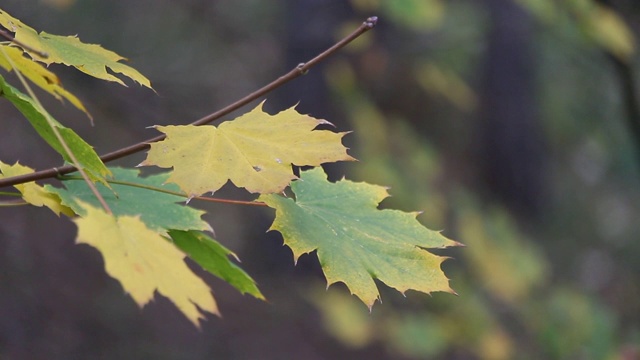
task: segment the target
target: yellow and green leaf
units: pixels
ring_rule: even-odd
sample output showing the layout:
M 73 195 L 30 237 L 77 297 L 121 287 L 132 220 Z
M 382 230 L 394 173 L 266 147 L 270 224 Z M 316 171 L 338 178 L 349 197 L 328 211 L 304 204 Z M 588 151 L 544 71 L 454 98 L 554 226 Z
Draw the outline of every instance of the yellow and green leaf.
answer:
M 150 81 L 135 69 L 119 62 L 126 59 L 114 52 L 104 49 L 99 45 L 82 43 L 77 36 L 62 36 L 49 34 L 45 32 L 38 33 L 32 28 L 0 9 L 0 25 L 15 33 L 15 40 L 47 55 L 43 56 L 29 49 L 22 49 L 35 60 L 46 64 L 59 63 L 74 67 L 80 71 L 97 78 L 125 85 L 119 78 L 109 73 L 107 69 L 115 73 L 121 74 L 133 80 L 146 87 L 151 88 Z
M 285 242 L 292 250 L 296 261 L 301 255 L 316 250 L 321 265 L 329 285 L 341 281 L 370 308 L 379 297 L 379 293 L 374 278 L 403 293 L 410 289 L 428 293 L 436 291 L 453 292 L 448 285 L 448 280 L 440 267 L 445 258 L 431 253 L 424 249 L 441 248 L 460 245 L 437 232 L 425 228 L 416 219 L 417 213 L 407 213 L 396 210 L 378 210 L 377 206 L 388 194 L 385 188 L 365 183 L 356 183 L 344 179 L 335 183 L 327 182 L 326 173 L 320 168 L 302 172 L 301 181 L 292 182 L 291 188 L 295 195 L 295 200 L 274 194 L 261 195 L 258 200 L 263 201 L 276 210 L 276 218 L 270 229 L 281 232 Z

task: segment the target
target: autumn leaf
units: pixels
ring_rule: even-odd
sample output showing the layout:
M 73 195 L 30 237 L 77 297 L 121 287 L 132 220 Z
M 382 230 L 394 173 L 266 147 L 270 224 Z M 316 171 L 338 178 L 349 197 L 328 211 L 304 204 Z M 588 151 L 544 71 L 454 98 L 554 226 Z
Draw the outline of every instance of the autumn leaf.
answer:
M 208 286 L 188 268 L 184 260 L 185 255 L 171 243 L 154 231 L 148 228 L 137 216 L 118 216 L 110 215 L 100 209 L 85 203 L 79 203 L 85 215 L 74 220 L 78 228 L 77 242 L 89 244 L 99 250 L 104 259 L 106 272 L 121 283 L 125 291 L 130 294 L 137 304 L 142 307 L 153 299 L 155 291 L 170 299 L 189 320 L 199 327 L 199 320 L 204 318 L 202 311 L 218 314 L 218 308 Z
M 73 216 L 74 212 L 69 208 L 61 204 L 61 200 L 58 195 L 47 190 L 33 182 L 30 182 L 13 186 L 21 193 L 24 200 L 28 203 L 40 207 L 45 206 L 52 210 L 57 216 L 61 213 L 68 216 Z M 0 178 L 10 177 L 33 173 L 34 170 L 26 166 L 21 165 L 17 162 L 13 165 L 6 164 L 0 161 Z
M 435 291 L 454 292 L 450 288 L 446 277 L 440 267 L 445 258 L 431 254 L 426 248 L 440 248 L 461 245 L 444 237 L 438 232 L 427 229 L 416 220 L 417 213 L 407 213 L 396 210 L 378 210 L 377 206 L 388 194 L 385 188 L 365 183 L 356 183 L 344 179 L 335 183 L 328 182 L 324 171 L 320 168 L 302 172 L 301 181 L 292 182 L 291 188 L 295 195 L 295 200 L 273 194 L 261 195 L 258 200 L 263 201 L 276 210 L 276 218 L 270 229 L 281 232 L 285 242 L 292 250 L 296 261 L 303 254 L 316 250 L 329 285 L 341 281 L 370 308 L 379 297 L 374 279 L 378 279 L 401 292 L 411 289 L 427 293 Z
M 312 130 L 321 124 L 330 124 L 325 120 L 321 120 L 298 113 L 293 107 L 272 116 L 262 111 L 262 103 L 252 111 L 232 121 L 223 123 L 219 126 L 157 126 L 156 128 L 167 135 L 165 140 L 152 144 L 146 160 L 140 165 L 154 165 L 165 168 L 174 168 L 168 181 L 178 184 L 182 190 L 190 196 L 197 196 L 209 191 L 214 192 L 220 188 L 230 179 L 234 184 L 255 193 L 273 193 L 282 191 L 295 177 L 291 168 L 292 164 L 300 166 L 306 165 L 315 166 L 328 162 L 355 160 L 346 153 L 346 149 L 341 143 L 341 138 L 347 133 L 336 133 L 324 130 Z
M 111 174 L 92 147 L 71 129 L 64 126 L 58 122 L 39 106 L 28 96 L 22 93 L 7 83 L 4 78 L 0 75 L 0 95 L 11 101 L 16 108 L 24 115 L 41 137 L 69 163 L 73 163 L 67 153 L 54 133 L 47 119 L 48 118 L 57 129 L 67 145 L 73 153 L 81 166 L 93 181 L 100 181 L 106 184 L 104 177 Z
M 175 184 L 164 184 L 169 174 L 159 174 L 141 178 L 137 169 L 109 168 L 113 174 L 111 190 L 100 184 L 95 186 L 116 216 L 126 215 L 133 216 L 139 215 L 141 220 L 149 228 L 157 232 L 164 233 L 169 229 L 188 230 L 207 230 L 212 231 L 210 225 L 200 218 L 205 212 L 184 205 L 185 197 L 159 191 L 180 191 Z M 63 203 L 73 209 L 77 214 L 85 215 L 81 203 L 87 203 L 99 208 L 100 204 L 93 193 L 83 181 L 81 179 L 64 181 L 65 189 L 55 188 L 47 185 L 46 189 L 59 195 Z
M 229 254 L 238 260 L 236 255 L 213 239 L 200 232 L 192 231 L 187 231 L 171 230 L 169 234 L 175 245 L 183 251 L 204 269 L 227 282 L 243 294 L 247 293 L 261 300 L 265 300 L 264 296 L 257 287 L 254 280 L 245 272 L 228 259 Z
M 0 66 L 8 71 L 15 70 L 21 73 L 39 87 L 52 95 L 59 100 L 66 99 L 77 108 L 82 111 L 91 119 L 91 116 L 82 103 L 77 97 L 63 88 L 57 76 L 40 64 L 24 57 L 23 52 L 19 49 L 11 46 L 1 45 L 3 54 L 4 53 L 11 59 L 10 63 L 4 56 L 0 56 Z
M 151 89 L 150 81 L 135 69 L 118 62 L 125 58 L 96 44 L 89 44 L 83 43 L 75 36 L 61 36 L 49 34 L 45 32 L 38 33 L 32 28 L 0 9 L 0 25 L 15 33 L 15 40 L 48 55 L 44 57 L 29 49 L 22 49 L 34 59 L 49 65 L 53 63 L 59 63 L 74 67 L 80 71 L 97 78 L 125 85 L 120 79 L 107 72 L 107 68 L 113 72 L 121 74 Z

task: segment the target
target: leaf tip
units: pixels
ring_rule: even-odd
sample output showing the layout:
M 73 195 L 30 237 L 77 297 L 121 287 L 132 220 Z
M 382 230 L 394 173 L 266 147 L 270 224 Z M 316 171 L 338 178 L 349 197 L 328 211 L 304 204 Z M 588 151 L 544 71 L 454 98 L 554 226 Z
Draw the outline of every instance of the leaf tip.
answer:
M 210 232 L 213 236 L 215 239 L 216 235 L 215 230 L 213 228 L 209 223 L 205 222 L 205 223 L 207 227 L 207 229 L 206 230 Z M 234 255 L 235 257 L 235 254 Z
M 454 243 L 450 246 L 453 246 L 466 247 L 466 244 L 456 241 L 453 241 L 452 239 L 452 243 Z
M 316 119 L 317 121 L 317 125 L 328 125 L 334 128 L 336 127 L 335 125 L 327 120 L 323 119 Z

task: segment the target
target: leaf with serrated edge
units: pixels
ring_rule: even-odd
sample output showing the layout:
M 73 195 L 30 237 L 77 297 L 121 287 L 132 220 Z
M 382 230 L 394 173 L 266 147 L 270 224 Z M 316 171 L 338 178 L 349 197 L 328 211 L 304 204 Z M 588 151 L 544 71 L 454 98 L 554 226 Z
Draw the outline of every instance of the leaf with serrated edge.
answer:
M 245 272 L 239 267 L 229 260 L 229 254 L 237 259 L 236 255 L 213 239 L 202 233 L 194 231 L 186 231 L 170 230 L 169 234 L 175 245 L 183 251 L 204 269 L 227 282 L 243 294 L 247 293 L 261 300 L 266 300 L 256 285 L 255 281 Z
M 109 168 L 113 174 L 115 181 L 130 183 L 134 186 L 111 183 L 112 191 L 99 184 L 95 186 L 116 216 L 127 215 L 134 216 L 138 214 L 146 226 L 156 231 L 164 233 L 168 229 L 191 230 L 205 230 L 212 231 L 208 223 L 200 218 L 206 212 L 184 205 L 185 197 L 138 187 L 134 185 L 144 186 L 169 191 L 179 192 L 179 188 L 174 184 L 164 184 L 169 174 L 160 174 L 143 177 L 139 177 L 139 169 Z M 81 215 L 83 210 L 79 203 L 84 202 L 97 207 L 101 205 L 93 193 L 82 180 L 69 180 L 64 182 L 66 189 L 55 188 L 48 185 L 44 188 L 50 191 L 57 193 L 65 204 Z
M 168 181 L 178 184 L 182 190 L 191 196 L 197 196 L 206 192 L 215 192 L 229 180 L 235 185 L 254 193 L 274 193 L 282 191 L 295 177 L 291 168 L 292 164 L 300 166 L 306 165 L 315 166 L 328 162 L 355 160 L 347 152 L 340 139 L 347 133 L 336 133 L 324 130 L 312 130 L 321 124 L 328 124 L 327 120 L 321 120 L 298 113 L 293 107 L 272 116 L 264 112 L 261 104 L 252 111 L 232 121 L 223 123 L 219 126 L 157 126 L 156 128 L 167 135 L 166 139 L 152 144 L 146 160 L 141 165 L 154 165 L 165 168 L 174 168 Z
M 151 88 L 150 81 L 135 69 L 119 62 L 126 59 L 112 51 L 104 49 L 100 45 L 83 43 L 75 36 L 61 36 L 49 34 L 45 32 L 38 33 L 32 28 L 0 9 L 0 25 L 15 33 L 16 40 L 34 49 L 46 53 L 46 58 L 28 49 L 24 49 L 32 58 L 48 65 L 52 63 L 59 63 L 74 67 L 80 71 L 97 78 L 125 85 L 120 79 L 107 72 L 107 68 L 114 72 L 126 76 L 142 85 Z
M 285 242 L 292 250 L 296 261 L 303 254 L 316 250 L 328 283 L 342 282 L 370 308 L 379 297 L 374 278 L 379 280 L 403 293 L 410 289 L 428 293 L 435 291 L 453 292 L 448 285 L 448 280 L 440 268 L 441 264 L 446 258 L 429 253 L 425 248 L 442 248 L 461 244 L 443 237 L 439 232 L 427 229 L 416 220 L 417 213 L 407 213 L 396 210 L 378 210 L 377 206 L 388 194 L 385 188 L 365 183 L 356 183 L 344 179 L 335 183 L 327 182 L 326 173 L 320 168 L 302 172 L 300 181 L 292 182 L 291 189 L 295 194 L 296 200 L 273 194 L 261 195 L 258 200 L 263 201 L 276 210 L 276 217 L 270 229 L 281 232 Z
M 51 128 L 47 119 L 47 115 L 77 159 L 81 167 L 86 171 L 88 176 L 94 181 L 100 181 L 106 184 L 104 177 L 111 174 L 92 147 L 71 129 L 64 126 L 57 121 L 38 106 L 34 102 L 30 97 L 22 93 L 7 83 L 4 78 L 0 75 L 0 87 L 1 95 L 13 103 L 13 104 L 27 119 L 42 138 L 68 162 L 72 162 Z
M 170 299 L 185 316 L 199 328 L 199 320 L 204 318 L 202 311 L 218 314 L 217 305 L 208 286 L 190 270 L 184 261 L 184 254 L 166 239 L 147 227 L 138 217 L 109 215 L 102 210 L 85 203 L 80 203 L 85 215 L 74 220 L 78 228 L 77 242 L 89 244 L 99 250 L 104 259 L 106 273 L 120 282 L 126 292 L 130 294 L 136 303 L 141 307 L 153 299 L 156 290 L 162 295 Z
M 28 183 L 13 185 L 22 195 L 24 200 L 29 204 L 40 207 L 45 206 L 52 210 L 57 216 L 61 213 L 70 217 L 74 215 L 73 210 L 61 204 L 61 200 L 58 195 L 45 189 L 34 182 L 30 182 Z M 17 162 L 13 165 L 6 164 L 0 161 L 0 178 L 10 177 L 33 173 L 34 170 Z

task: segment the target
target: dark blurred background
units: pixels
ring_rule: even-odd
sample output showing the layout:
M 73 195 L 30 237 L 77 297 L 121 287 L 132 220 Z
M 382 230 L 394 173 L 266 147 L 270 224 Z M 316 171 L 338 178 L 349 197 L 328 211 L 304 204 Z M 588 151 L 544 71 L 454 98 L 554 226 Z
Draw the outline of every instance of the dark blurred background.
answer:
M 188 1 L 3 0 L 1 8 L 36 29 L 62 35 L 78 34 L 84 42 L 98 43 L 129 58 L 129 64 L 150 78 L 157 94 L 130 82 L 128 88 L 95 80 L 63 66 L 52 66 L 67 88 L 80 97 L 95 119 L 93 128 L 83 114 L 41 94 L 49 111 L 104 153 L 157 135 L 148 125 L 185 124 L 230 103 L 318 53 L 374 14 L 380 18 L 378 27 L 311 72 L 267 95 L 266 111 L 276 112 L 299 103 L 298 110 L 335 123 L 338 131 L 355 131 L 343 140 L 360 162 L 328 166 L 332 176 L 390 186 L 392 195 L 382 205 L 407 211 L 424 210 L 419 221 L 468 246 L 446 251 L 445 270 L 459 296 L 409 292 L 406 298 L 380 284 L 383 302 L 374 306 L 372 313 L 339 283 L 328 290 L 314 254 L 303 256 L 294 268 L 291 253 L 277 233 L 265 233 L 274 215 L 268 210 L 230 206 L 203 206 L 220 242 L 239 254 L 244 269 L 256 279 L 268 302 L 241 295 L 228 285 L 194 268 L 212 287 L 224 317 L 209 316 L 199 332 L 166 299 L 159 297 L 141 310 L 104 271 L 100 254 L 86 245 L 74 245 L 75 227 L 68 219 L 59 219 L 48 210 L 30 207 L 0 208 L 0 358 L 5 359 L 423 359 L 637 359 L 640 353 L 640 225 L 640 123 L 637 82 L 640 6 L 636 0 L 593 1 L 589 0 L 408 0 Z M 44 170 L 61 162 L 7 101 L 0 101 L 0 160 Z M 115 164 L 133 167 L 145 158 L 139 153 Z M 249 199 L 249 195 L 228 186 L 223 195 Z M 251 109 L 254 103 L 228 119 Z

